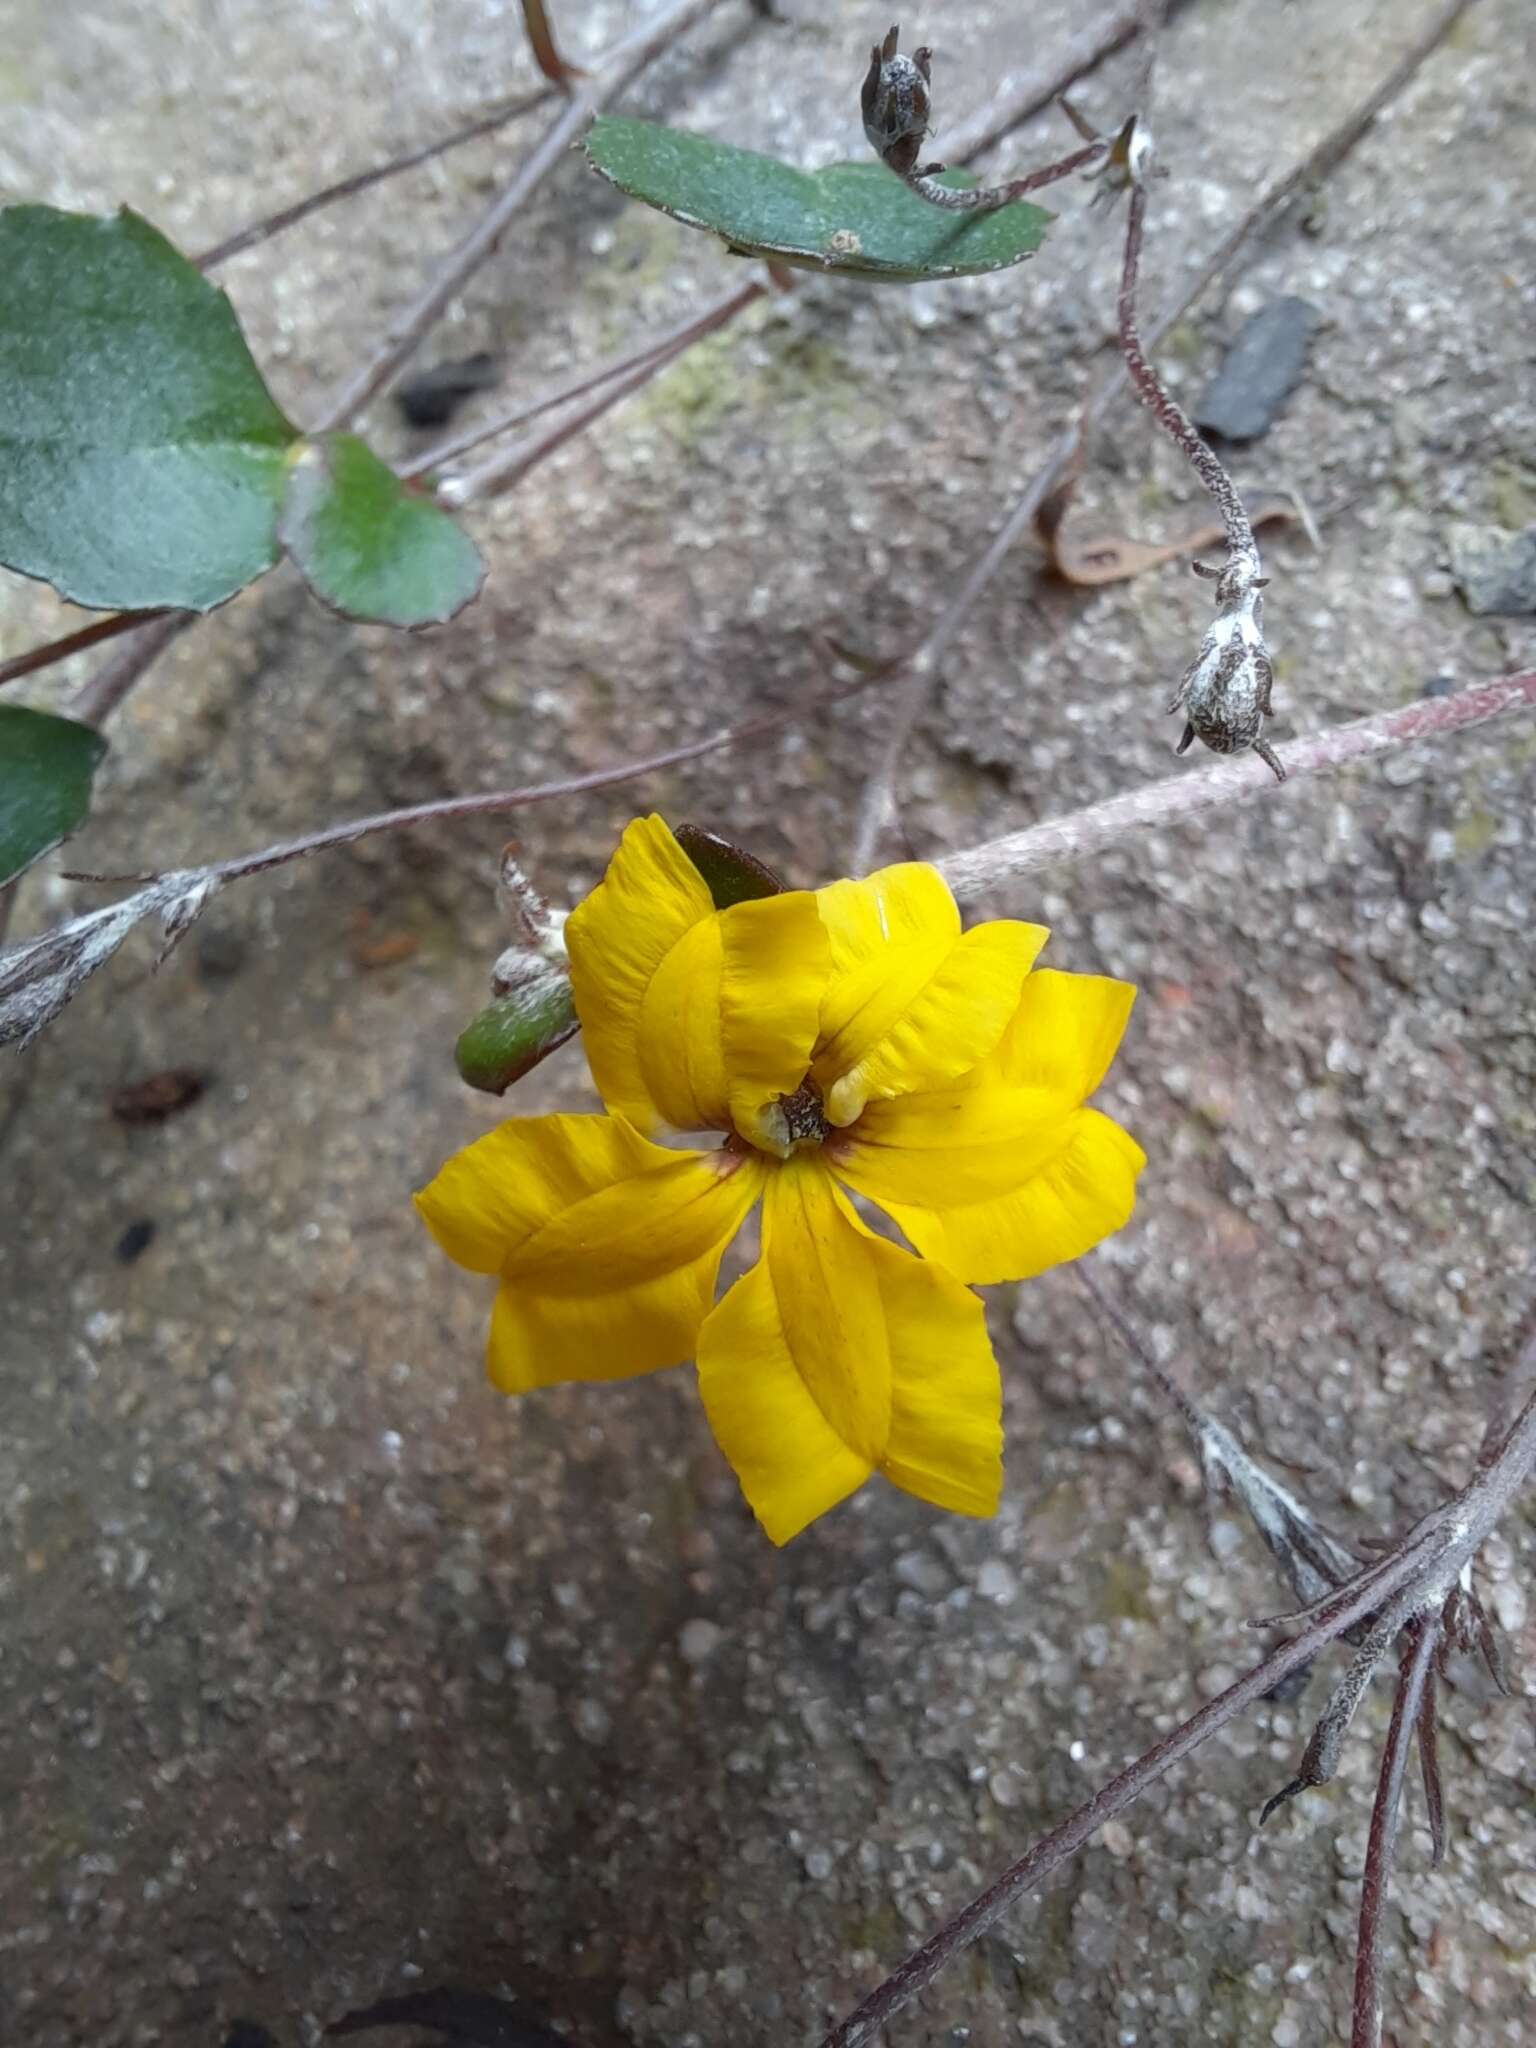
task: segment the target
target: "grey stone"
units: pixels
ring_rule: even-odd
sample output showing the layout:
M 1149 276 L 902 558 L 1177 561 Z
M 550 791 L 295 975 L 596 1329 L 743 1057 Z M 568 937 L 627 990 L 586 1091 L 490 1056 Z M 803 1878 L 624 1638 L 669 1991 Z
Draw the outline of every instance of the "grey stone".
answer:
M 1194 414 L 1197 425 L 1230 441 L 1249 441 L 1264 435 L 1275 421 L 1301 375 L 1310 338 L 1320 316 L 1316 307 L 1298 296 L 1279 297 L 1247 321 L 1229 349 L 1221 367 L 1200 398 Z
M 1536 613 L 1536 524 L 1514 533 L 1488 524 L 1458 523 L 1451 526 L 1447 535 L 1453 573 L 1470 611 L 1479 615 L 1518 615 Z
M 684 1662 L 692 1666 L 703 1665 L 711 1659 L 724 1639 L 725 1631 L 719 1624 L 703 1617 L 695 1617 L 684 1624 L 679 1633 L 679 1653 Z
M 248 953 L 248 943 L 238 928 L 228 924 L 204 924 L 198 931 L 195 943 L 198 966 L 203 975 L 212 982 L 235 976 L 245 964 Z

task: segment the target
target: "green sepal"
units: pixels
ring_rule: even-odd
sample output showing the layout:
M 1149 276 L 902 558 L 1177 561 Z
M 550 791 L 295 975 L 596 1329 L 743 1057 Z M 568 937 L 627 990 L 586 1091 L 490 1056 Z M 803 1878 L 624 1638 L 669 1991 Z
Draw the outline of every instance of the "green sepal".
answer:
M 782 893 L 786 885 L 764 862 L 720 836 L 695 825 L 685 823 L 677 827 L 673 835 L 706 882 L 717 910 L 742 902 Z

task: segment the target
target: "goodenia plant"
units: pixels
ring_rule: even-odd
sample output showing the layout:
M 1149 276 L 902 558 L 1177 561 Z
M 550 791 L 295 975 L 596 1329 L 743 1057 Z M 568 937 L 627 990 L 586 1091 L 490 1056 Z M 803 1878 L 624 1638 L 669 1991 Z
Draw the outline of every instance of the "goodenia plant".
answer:
M 962 933 L 959 909 L 937 870 L 914 862 L 813 892 L 784 890 L 717 908 L 706 879 L 660 817 L 630 826 L 603 880 L 565 925 L 575 1011 L 605 1116 L 550 1115 L 509 1120 L 450 1161 L 416 1201 L 435 1239 L 461 1267 L 499 1277 L 486 1360 L 493 1384 L 514 1395 L 565 1380 L 616 1380 L 696 1359 L 700 1395 L 713 1430 L 766 1534 L 782 1544 L 877 1473 L 899 1488 L 951 1511 L 990 1516 L 1001 1488 L 1001 1387 L 979 1300 L 965 1284 L 1021 1280 L 1078 1255 L 1126 1222 L 1144 1155 L 1123 1130 L 1083 1101 L 1098 1086 L 1122 1034 L 1134 991 L 1115 980 L 1031 968 L 1048 934 L 1038 926 L 999 920 Z M 721 1258 L 760 1202 L 762 1257 L 714 1303 Z M 852 1199 L 868 1200 L 900 1228 L 917 1257 L 872 1231 Z M 706 1150 L 675 1151 L 649 1137 L 660 1128 L 721 1133 Z
M 988 1515 L 1002 1484 L 998 1373 L 975 1288 L 1074 1262 L 1127 1219 L 1143 1157 L 1137 1142 L 1089 1104 L 1125 1029 L 1133 991 L 1120 981 L 1036 965 L 1042 928 L 1005 919 L 964 929 L 963 911 L 1003 883 L 1088 859 L 1142 829 L 1237 802 L 1285 801 L 1279 786 L 1536 704 L 1536 673 L 1517 673 L 1275 746 L 1255 520 L 1151 362 L 1170 311 L 1144 332 L 1137 302 L 1156 151 L 1147 106 L 1161 8 L 1147 0 L 1136 104 L 1104 135 L 1066 105 L 1081 145 L 1056 162 L 993 184 L 929 159 L 936 60 L 889 29 L 854 85 L 871 159 L 810 171 L 680 128 L 605 113 L 625 84 L 726 0 L 673 0 L 587 72 L 565 61 L 543 0 L 522 0 L 544 92 L 279 212 L 195 263 L 133 213 L 94 219 L 27 204 L 0 212 L 0 561 L 110 616 L 0 668 L 5 684 L 121 632 L 133 636 L 68 709 L 0 705 L 0 936 L 14 878 L 82 824 L 105 743 L 97 728 L 169 639 L 287 558 L 321 600 L 346 615 L 417 629 L 449 618 L 478 592 L 482 564 L 454 511 L 513 485 L 568 438 L 802 268 L 859 288 L 1005 272 L 1041 251 L 1052 217 L 1027 196 L 1079 172 L 1127 212 L 1117 313 L 1120 371 L 1096 388 L 918 644 L 886 663 L 826 641 L 819 651 L 853 673 L 815 705 L 894 685 L 845 880 L 789 890 L 751 852 L 707 829 L 643 818 L 628 828 L 598 888 L 568 913 L 545 902 L 510 849 L 496 877 L 511 940 L 492 970 L 492 998 L 453 1051 L 466 1083 L 501 1096 L 578 1031 L 604 1115 L 513 1116 L 444 1166 L 417 1199 L 426 1225 L 458 1264 L 498 1280 L 487 1351 L 492 1380 L 511 1394 L 695 1362 L 706 1414 L 769 1539 L 784 1543 L 875 1475 L 944 1509 Z M 1210 568 L 1216 615 L 1173 692 L 1183 738 L 1227 757 L 932 861 L 878 866 L 904 746 L 955 633 L 1018 537 L 1056 531 L 1090 425 L 1130 388 L 1180 450 L 1216 503 L 1226 559 Z M 860 2048 L 1000 1914 L 1226 1721 L 1344 1637 L 1355 1653 L 1279 1801 L 1329 1779 L 1372 1672 L 1394 1654 L 1401 1671 L 1367 1849 L 1351 2041 L 1381 2041 L 1381 1921 L 1407 1765 L 1416 1748 L 1437 1856 L 1447 1827 L 1436 1743 L 1437 1673 L 1450 1649 L 1477 1652 L 1497 1679 L 1499 1648 L 1471 1578 L 1477 1553 L 1536 1468 L 1536 1398 L 1518 1377 L 1462 1488 L 1384 1548 L 1329 1532 L 1314 1506 L 1184 1395 L 1099 1281 L 1075 1267 L 1126 1354 L 1170 1396 L 1193 1435 L 1209 1487 L 1241 1502 L 1297 1604 L 1280 1645 L 1095 1793 L 910 1955 L 828 2036 L 826 2048 Z M 683 323 L 574 374 L 396 472 L 348 428 L 408 359 L 535 189 L 579 140 L 602 178 L 755 267 Z M 224 255 L 547 99 L 561 103 L 544 137 L 308 431 L 272 399 L 228 302 L 203 273 Z M 132 892 L 0 949 L 0 1044 L 30 1042 L 143 923 L 170 949 L 224 888 L 375 833 L 522 810 L 757 741 L 805 715 L 797 709 L 554 783 L 459 795 L 348 821 L 208 865 L 131 876 Z M 1472 1 L 1449 0 L 1435 24 L 1343 125 L 1267 191 L 1208 277 L 1270 210 L 1342 156 Z M 350 2017 L 347 2032 L 429 2014 L 410 1999 Z M 720 1292 L 726 1246 L 758 1229 L 758 1255 Z M 466 469 L 464 455 L 543 421 Z

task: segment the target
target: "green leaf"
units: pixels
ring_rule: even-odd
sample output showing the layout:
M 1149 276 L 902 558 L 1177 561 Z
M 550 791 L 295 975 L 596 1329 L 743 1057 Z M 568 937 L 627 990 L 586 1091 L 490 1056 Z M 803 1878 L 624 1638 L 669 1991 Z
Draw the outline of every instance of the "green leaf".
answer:
M 602 117 L 590 128 L 584 145 L 592 165 L 620 189 L 684 223 L 716 232 L 733 251 L 873 281 L 910 282 L 985 273 L 1018 263 L 1039 248 L 1053 215 L 1024 201 L 966 219 L 927 204 L 879 162 L 842 163 L 814 173 L 692 133 L 628 118 Z M 966 172 L 947 171 L 938 182 L 963 189 L 978 182 Z
M 455 1059 L 461 1077 L 469 1086 L 498 1096 L 574 1034 L 578 1028 L 568 976 L 553 973 L 512 995 L 497 998 L 478 1014 L 456 1042 Z
M 279 538 L 319 598 L 347 616 L 407 627 L 447 621 L 475 597 L 483 580 L 484 568 L 474 544 L 445 512 L 407 486 L 355 436 L 337 433 L 309 440 L 296 460 L 279 521 Z
M 0 884 L 6 883 L 75 830 L 87 815 L 94 771 L 106 751 L 106 742 L 95 729 L 70 720 L 16 706 L 0 706 Z
M 47 581 L 78 604 L 98 607 L 211 609 L 271 567 L 276 558 L 275 517 L 286 479 L 284 454 L 296 433 L 266 390 L 227 299 L 149 223 L 130 211 L 99 218 L 25 204 L 0 212 L 0 563 Z

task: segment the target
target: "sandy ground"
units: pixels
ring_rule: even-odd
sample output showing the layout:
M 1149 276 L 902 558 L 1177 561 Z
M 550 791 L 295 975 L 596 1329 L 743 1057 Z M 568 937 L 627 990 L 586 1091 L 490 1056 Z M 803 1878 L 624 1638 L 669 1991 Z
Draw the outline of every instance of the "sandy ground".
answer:
M 1188 1446 L 1059 1274 L 991 1301 L 1008 1390 L 1009 1484 L 995 1523 L 961 1524 L 874 1486 L 782 1554 L 760 1537 L 709 1440 L 688 1373 L 505 1404 L 480 1379 L 485 1292 L 430 1249 L 408 1194 L 497 1111 L 458 1084 L 449 1054 L 496 951 L 493 822 L 381 840 L 231 891 L 158 979 L 133 945 L 28 1057 L 4 1065 L 0 1496 L 0 2039 L 33 2048 L 215 2044 L 242 2018 L 291 2048 L 356 2002 L 442 1980 L 510 1989 L 591 2048 L 809 2043 L 940 1915 L 1252 1655 L 1242 1622 L 1280 1599 L 1254 1540 L 1224 1518 L 1206 1538 Z M 1063 869 L 997 907 L 1052 923 L 1051 962 L 1135 978 L 1144 992 L 1106 1099 L 1151 1155 L 1138 1216 L 1097 1263 L 1198 1393 L 1291 1461 L 1330 1522 L 1358 1536 L 1400 1527 L 1462 1472 L 1536 1286 L 1532 844 L 1536 740 L 1510 723 Z M 419 640 L 332 620 L 282 571 L 183 641 L 122 710 L 79 865 L 161 867 L 242 849 L 351 811 L 595 766 L 821 690 L 811 628 L 891 652 L 940 604 L 1109 352 L 1116 233 L 1073 192 L 1040 260 L 987 281 L 877 294 L 822 280 L 747 317 L 471 523 L 492 570 L 480 604 Z M 1531 661 L 1536 621 L 1473 619 L 1444 574 L 1448 522 L 1536 518 L 1536 149 L 1527 0 L 1484 0 L 1372 136 L 1164 353 L 1193 396 L 1246 314 L 1285 291 L 1322 312 L 1306 378 L 1278 427 L 1236 459 L 1245 486 L 1300 490 L 1322 531 L 1271 545 L 1279 738 Z M 1338 1784 L 1254 1825 L 1305 1740 L 1309 1700 L 1256 1712 L 1130 1814 L 891 2030 L 896 2044 L 1316 2047 L 1339 2040 L 1384 1683 L 1368 1701 Z M 514 9 L 498 0 L 12 4 L 0 59 L 0 196 L 142 209 L 189 247 L 529 81 Z M 1043 584 L 1022 550 L 974 612 L 908 760 L 892 853 L 947 850 L 1168 771 L 1167 699 L 1209 600 L 1177 567 L 1095 595 Z M 1386 68 L 1430 12 L 1416 0 L 1198 0 L 1168 35 L 1159 104 L 1166 161 L 1146 261 L 1153 300 Z M 1536 1835 L 1530 1704 L 1468 1685 L 1446 1710 L 1453 1847 L 1436 1874 L 1415 1803 L 1388 1934 L 1397 2048 L 1520 2042 L 1536 1986 Z M 685 312 L 730 274 L 709 242 L 622 202 L 573 160 L 553 178 L 427 352 L 505 351 L 514 392 Z M 480 144 L 232 264 L 226 280 L 279 397 L 302 420 L 516 163 L 531 128 Z M 648 805 L 732 831 L 803 882 L 839 871 L 883 708 L 877 694 L 744 754 L 527 816 L 530 866 L 556 898 L 590 886 L 626 817 Z M 867 9 L 792 0 L 775 26 L 729 0 L 630 104 L 810 160 L 852 153 Z M 1077 6 L 956 0 L 922 23 L 954 119 L 1080 20 Z M 1196 517 L 1198 492 L 1141 415 L 1096 439 L 1076 515 L 1085 530 L 1166 534 Z M 1529 1687 L 1529 1507 L 1487 1554 L 1487 1589 Z M 113 1121 L 113 1090 L 173 1065 L 211 1077 L 197 1105 L 155 1129 Z M 60 629 L 47 592 L 4 581 L 0 654 Z M 574 1047 L 511 1106 L 591 1105 Z M 27 888 L 19 930 L 87 900 L 53 864 Z M 636 9 L 563 6 L 572 48 L 598 49 Z M 1080 94 L 1108 122 L 1123 109 L 1123 58 Z M 992 159 L 1037 162 L 1062 141 L 1045 119 Z M 369 947 L 411 935 L 410 958 L 369 968 Z M 407 445 L 387 403 L 373 436 Z

